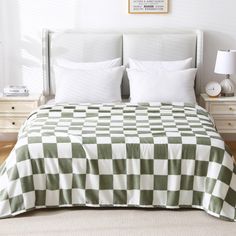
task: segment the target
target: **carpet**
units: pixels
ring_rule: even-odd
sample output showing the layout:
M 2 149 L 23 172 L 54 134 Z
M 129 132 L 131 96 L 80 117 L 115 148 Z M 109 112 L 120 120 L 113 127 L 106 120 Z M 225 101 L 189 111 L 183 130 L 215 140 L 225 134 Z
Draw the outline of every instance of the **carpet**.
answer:
M 71 208 L 73 209 L 42 210 L 38 210 L 13 218 L 0 220 L 0 235 L 23 236 L 33 235 L 56 236 L 66 235 L 71 236 L 77 235 L 90 236 L 105 236 L 110 235 L 114 236 L 127 235 L 133 235 L 137 236 L 142 235 L 153 235 L 170 236 L 177 235 L 206 236 L 236 235 L 236 222 L 231 222 L 223 221 L 208 215 L 204 212 L 199 210 L 153 210 L 131 209 L 111 209 L 77 208 Z

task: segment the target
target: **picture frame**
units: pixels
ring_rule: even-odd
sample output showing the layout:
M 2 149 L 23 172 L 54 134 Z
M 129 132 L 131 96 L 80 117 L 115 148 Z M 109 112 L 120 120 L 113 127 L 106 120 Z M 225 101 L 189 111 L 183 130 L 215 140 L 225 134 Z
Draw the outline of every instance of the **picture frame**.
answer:
M 169 9 L 169 0 L 128 0 L 129 15 L 130 14 L 164 14 L 168 13 Z

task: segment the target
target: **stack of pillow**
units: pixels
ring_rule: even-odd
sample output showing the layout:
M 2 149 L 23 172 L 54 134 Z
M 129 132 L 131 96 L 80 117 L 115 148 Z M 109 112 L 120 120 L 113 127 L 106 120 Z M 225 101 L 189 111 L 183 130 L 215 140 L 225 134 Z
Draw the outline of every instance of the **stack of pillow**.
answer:
M 131 102 L 175 102 L 196 103 L 195 93 L 194 88 L 194 83 L 196 75 L 197 69 L 192 67 L 192 58 L 188 58 L 190 59 L 175 61 L 141 61 L 130 59 L 129 64 L 130 69 L 127 69 L 130 86 L 130 94 Z
M 97 103 L 118 102 L 122 101 L 121 90 L 121 85 L 125 67 L 121 65 L 121 58 L 101 62 L 89 63 L 79 63 L 60 59 L 53 68 L 56 82 L 56 94 L 55 99 L 56 103 Z M 198 69 L 192 68 L 192 58 L 176 61 L 142 61 L 129 59 L 129 67 L 127 70 L 128 77 L 130 82 L 130 102 L 134 103 L 147 102 L 176 102 L 195 103 L 196 101 L 194 89 L 194 83 L 197 70 Z
M 80 63 L 64 60 L 58 60 L 53 68 L 54 69 L 54 73 L 56 85 L 55 103 L 96 103 L 117 102 L 121 101 L 121 88 L 120 90 L 123 74 L 125 69 L 124 66 L 121 66 L 121 58 L 101 62 L 89 63 Z

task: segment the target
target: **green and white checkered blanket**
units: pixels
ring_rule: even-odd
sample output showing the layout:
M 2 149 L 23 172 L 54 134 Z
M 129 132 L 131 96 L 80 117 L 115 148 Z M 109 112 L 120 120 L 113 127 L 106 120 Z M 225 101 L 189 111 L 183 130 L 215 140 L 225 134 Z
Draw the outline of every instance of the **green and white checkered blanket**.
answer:
M 119 207 L 180 208 L 197 208 L 202 209 L 214 216 L 233 221 L 236 221 L 236 167 L 233 160 L 220 136 L 217 132 L 207 112 L 200 107 L 186 104 L 151 104 L 113 104 L 91 105 L 87 104 L 43 106 L 30 116 L 21 129 L 17 144 L 6 161 L 0 168 L 0 218 L 13 216 L 37 208 L 84 206 L 102 207 L 109 206 Z

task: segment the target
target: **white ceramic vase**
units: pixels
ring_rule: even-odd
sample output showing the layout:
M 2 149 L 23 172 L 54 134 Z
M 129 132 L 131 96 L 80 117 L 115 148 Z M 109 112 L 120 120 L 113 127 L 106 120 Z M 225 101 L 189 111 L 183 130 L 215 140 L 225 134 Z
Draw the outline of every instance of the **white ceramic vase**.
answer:
M 233 96 L 234 96 L 234 84 L 232 80 L 228 78 L 226 79 L 224 79 L 220 84 L 222 88 L 221 95 L 224 96 L 228 97 Z

